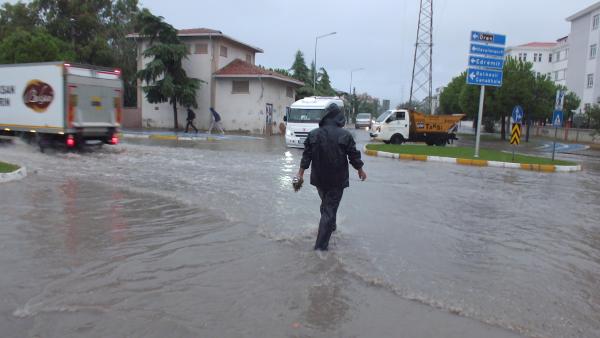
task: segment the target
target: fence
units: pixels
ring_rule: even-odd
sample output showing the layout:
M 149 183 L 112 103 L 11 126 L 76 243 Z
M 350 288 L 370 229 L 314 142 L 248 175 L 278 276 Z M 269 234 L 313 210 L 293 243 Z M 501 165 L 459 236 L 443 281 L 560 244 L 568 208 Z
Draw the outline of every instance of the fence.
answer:
M 567 128 L 558 128 L 557 135 L 557 139 L 565 141 L 589 143 L 600 144 L 600 133 L 596 133 L 595 130 L 589 129 Z M 555 134 L 555 128 L 551 126 L 531 126 L 530 133 L 535 136 L 541 136 L 553 138 Z

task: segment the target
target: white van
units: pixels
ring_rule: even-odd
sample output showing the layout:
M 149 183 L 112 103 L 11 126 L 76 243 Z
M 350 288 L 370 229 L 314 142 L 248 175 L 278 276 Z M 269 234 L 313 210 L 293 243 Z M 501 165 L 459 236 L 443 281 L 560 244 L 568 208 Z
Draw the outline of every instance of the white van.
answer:
M 341 109 L 344 105 L 343 100 L 338 97 L 307 97 L 293 103 L 290 108 L 285 117 L 286 125 L 286 133 L 285 138 L 287 147 L 304 148 L 304 142 L 309 132 L 319 127 L 318 125 L 324 114 L 325 109 L 329 104 L 334 103 Z

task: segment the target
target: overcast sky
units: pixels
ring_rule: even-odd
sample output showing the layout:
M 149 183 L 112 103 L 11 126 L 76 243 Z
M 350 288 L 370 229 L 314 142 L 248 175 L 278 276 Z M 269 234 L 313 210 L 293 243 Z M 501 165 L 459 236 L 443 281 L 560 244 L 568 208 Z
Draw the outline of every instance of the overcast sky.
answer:
M 296 50 L 301 49 L 308 63 L 313 60 L 315 36 L 334 31 L 338 34 L 319 40 L 317 60 L 319 66 L 328 69 L 334 88 L 348 90 L 350 85 L 350 69 L 364 67 L 364 71 L 354 72 L 353 83 L 358 92 L 365 92 L 396 103 L 408 99 L 410 86 L 419 0 L 310 0 L 298 1 L 276 0 L 255 0 L 251 1 L 233 0 L 206 1 L 180 0 L 142 0 L 141 4 L 179 29 L 205 27 L 220 30 L 225 34 L 264 49 L 264 54 L 258 54 L 256 62 L 267 67 L 290 68 Z M 466 68 L 469 34 L 472 29 L 507 34 L 507 45 L 516 45 L 534 41 L 552 41 L 569 34 L 570 26 L 564 18 L 596 2 L 589 0 L 434 0 L 434 35 L 433 76 L 434 88 L 443 85 Z
M 328 70 L 334 88 L 348 90 L 350 85 L 350 70 L 362 67 L 366 70 L 353 73 L 353 84 L 359 92 L 365 92 L 396 103 L 408 99 L 410 86 L 419 0 L 306 0 L 300 1 L 278 0 L 228 0 L 208 1 L 186 0 L 141 0 L 141 5 L 148 8 L 156 15 L 163 16 L 167 22 L 179 29 L 204 27 L 220 30 L 225 34 L 263 49 L 265 53 L 257 55 L 256 63 L 267 67 L 290 68 L 296 51 L 300 48 L 309 64 L 313 59 L 315 36 L 334 31 L 338 34 L 319 40 L 317 62 Z M 435 88 L 443 85 L 466 68 L 469 34 L 472 29 L 507 34 L 507 45 L 516 45 L 534 41 L 552 41 L 569 34 L 570 26 L 566 17 L 596 2 L 592 0 L 434 0 L 434 51 L 433 80 Z

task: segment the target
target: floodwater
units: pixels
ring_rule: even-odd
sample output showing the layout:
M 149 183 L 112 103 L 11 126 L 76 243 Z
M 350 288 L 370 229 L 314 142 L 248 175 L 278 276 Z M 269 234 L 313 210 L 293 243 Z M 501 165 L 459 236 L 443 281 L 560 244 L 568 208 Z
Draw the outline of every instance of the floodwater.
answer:
M 597 158 L 587 155 L 583 173 L 551 174 L 365 157 L 368 180 L 361 183 L 352 171 L 350 188 L 346 190 L 338 215 L 338 226 L 329 253 L 321 257 L 311 251 L 318 221 L 318 195 L 308 184 L 295 194 L 291 188 L 291 178 L 297 169 L 301 151 L 285 148 L 279 138 L 243 142 L 200 143 L 163 141 L 136 141 L 92 152 L 40 154 L 35 148 L 21 144 L 0 146 L 2 160 L 26 165 L 30 174 L 25 180 L 0 184 L 0 329 L 3 337 L 474 337 L 600 337 L 600 173 Z M 360 130 L 356 137 L 364 143 L 367 134 Z

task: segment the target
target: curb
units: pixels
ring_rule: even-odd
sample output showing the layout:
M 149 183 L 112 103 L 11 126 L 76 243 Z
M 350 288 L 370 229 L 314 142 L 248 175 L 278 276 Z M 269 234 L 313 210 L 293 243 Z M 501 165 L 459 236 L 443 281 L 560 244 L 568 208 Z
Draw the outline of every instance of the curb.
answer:
M 27 175 L 27 171 L 25 167 L 21 167 L 15 171 L 8 173 L 0 173 L 0 183 L 3 183 L 11 181 L 19 180 L 25 178 Z
M 212 137 L 190 137 L 186 136 L 166 135 L 161 135 L 153 134 L 155 135 L 141 134 L 137 134 L 124 133 L 120 134 L 120 138 L 143 139 L 163 140 L 178 141 L 211 141 L 209 142 L 217 141 L 217 139 Z
M 367 149 L 365 145 L 363 151 L 367 156 L 383 157 L 404 160 L 427 161 L 450 163 L 481 167 L 492 167 L 514 169 L 519 169 L 531 171 L 546 172 L 572 172 L 581 171 L 582 169 L 581 165 L 570 166 L 564 165 L 554 165 L 528 164 L 505 162 L 482 160 L 434 156 L 405 154 L 398 154 Z

